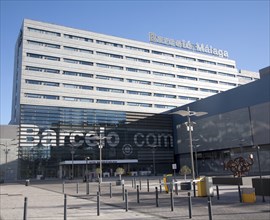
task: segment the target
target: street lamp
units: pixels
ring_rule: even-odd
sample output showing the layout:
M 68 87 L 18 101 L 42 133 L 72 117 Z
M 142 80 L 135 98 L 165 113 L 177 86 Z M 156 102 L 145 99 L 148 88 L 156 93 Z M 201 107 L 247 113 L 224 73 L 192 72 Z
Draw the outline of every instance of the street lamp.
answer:
M 15 143 L 9 144 L 8 144 L 7 140 L 5 144 L 1 143 L 0 144 L 0 145 L 5 147 L 5 149 L 3 149 L 3 150 L 5 154 L 5 170 L 4 168 L 5 172 L 4 179 L 7 179 L 7 162 L 8 154 L 10 150 L 8 147 L 8 145 L 13 146 L 11 145 L 16 145 Z M 16 139 L 13 139 L 9 141 L 11 141 L 11 142 L 15 140 Z
M 262 175 L 260 162 L 260 158 L 259 153 L 260 147 L 259 145 L 256 145 L 252 147 L 255 148 L 256 148 L 257 155 L 258 161 L 259 172 L 260 178 L 260 182 L 262 193 L 262 201 L 265 202 L 264 191 L 262 179 Z
M 74 158 L 75 150 L 73 145 L 71 145 L 71 149 L 70 153 L 71 151 L 72 161 L 72 168 L 71 179 L 75 178 L 74 177 Z
M 195 179 L 194 162 L 193 153 L 192 136 L 193 126 L 195 123 L 196 122 L 191 122 L 190 117 L 193 116 L 198 116 L 196 117 L 202 116 L 208 114 L 207 112 L 200 112 L 190 111 L 189 107 L 187 107 L 187 111 L 183 110 L 180 110 L 171 114 L 180 114 L 182 116 L 187 117 L 188 120 L 189 121 L 184 124 L 187 126 L 187 130 L 189 133 L 190 151 L 191 160 L 192 172 L 192 176 L 193 180 Z
M 85 157 L 86 165 L 85 179 L 86 182 L 88 182 L 88 160 L 90 160 L 90 157 Z
M 195 145 L 194 148 L 195 152 L 195 156 L 196 168 L 196 175 L 194 176 L 198 177 L 198 161 L 197 152 L 197 148 L 201 146 L 199 145 Z
M 106 139 L 111 139 L 111 137 L 106 137 L 104 136 L 104 132 L 105 128 L 104 127 L 100 127 L 100 134 L 98 139 L 99 141 L 100 158 L 100 168 L 99 173 L 100 171 L 99 176 L 100 174 L 99 180 L 101 184 L 102 181 L 102 151 L 103 145 L 102 141 Z

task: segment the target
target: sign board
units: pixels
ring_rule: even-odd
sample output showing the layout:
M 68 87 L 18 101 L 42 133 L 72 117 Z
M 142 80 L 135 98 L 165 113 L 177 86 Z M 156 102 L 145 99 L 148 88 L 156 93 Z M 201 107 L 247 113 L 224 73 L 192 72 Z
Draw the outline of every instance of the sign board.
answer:
M 177 164 L 172 164 L 172 169 L 175 170 L 177 169 Z

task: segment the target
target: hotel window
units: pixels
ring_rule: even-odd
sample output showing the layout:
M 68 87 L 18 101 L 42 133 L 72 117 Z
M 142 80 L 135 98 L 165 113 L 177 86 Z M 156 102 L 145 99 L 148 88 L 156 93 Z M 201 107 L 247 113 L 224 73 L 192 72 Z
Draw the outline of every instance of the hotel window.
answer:
M 59 74 L 60 72 L 59 70 L 53 69 L 43 68 L 30 66 L 26 66 L 26 68 L 24 69 L 31 71 L 43 72 L 54 73 Z
M 109 80 L 116 81 L 124 81 L 124 79 L 123 78 L 113 77 L 101 75 L 97 75 L 96 78 L 97 79 Z
M 153 71 L 153 75 L 162 76 L 174 78 L 176 76 L 174 74 L 159 72 Z
M 176 58 L 178 58 L 190 61 L 196 61 L 196 59 L 191 57 L 182 56 L 178 55 L 176 55 Z
M 197 69 L 192 67 L 180 65 L 176 65 L 177 68 L 182 69 L 193 71 L 196 71 Z
M 30 80 L 26 79 L 25 82 L 28 84 L 43 85 L 48 86 L 52 86 L 59 87 L 59 83 L 51 82 L 42 81 L 34 80 Z
M 237 75 L 238 78 L 242 78 L 243 79 L 252 81 L 254 79 L 251 77 L 243 76 Z
M 209 64 L 214 65 L 216 65 L 216 62 L 214 62 L 206 60 L 198 59 L 198 62 Z
M 177 75 L 177 78 L 188 80 L 198 81 L 196 80 L 199 80 L 195 77 L 191 77 L 187 76 Z
M 152 104 L 145 103 L 131 102 L 127 102 L 127 105 L 131 106 L 146 107 L 152 107 Z
M 233 68 L 234 70 L 235 67 L 236 66 L 222 63 L 217 63 L 218 66 L 221 66 L 229 68 Z
M 98 40 L 96 40 L 96 43 L 99 44 L 111 46 L 116 47 L 123 48 L 123 46 L 124 45 L 120 44 L 109 42 Z
M 169 57 L 174 57 L 174 55 L 172 54 L 163 52 L 152 50 L 152 54 L 161 55 Z
M 63 75 L 76 76 L 85 77 L 89 78 L 93 78 L 93 74 L 87 73 L 76 72 L 68 71 L 63 71 Z
M 207 89 L 201 88 L 200 91 L 212 93 L 218 93 L 218 90 Z
M 161 108 L 170 109 L 175 108 L 178 106 L 166 105 L 155 104 L 154 107 L 157 108 Z
M 60 49 L 60 45 L 48 43 L 35 41 L 29 40 L 27 40 L 28 44 L 39 46 L 48 47 L 53 48 Z
M 63 61 L 69 63 L 77 64 L 86 65 L 93 66 L 93 63 L 91 62 L 84 61 L 71 59 L 63 58 Z
M 219 84 L 224 85 L 232 86 L 236 86 L 236 84 L 235 83 L 231 83 L 227 82 L 219 81 Z
M 194 87 L 186 86 L 182 86 L 178 85 L 178 87 L 179 89 L 188 90 L 198 91 L 198 88 Z
M 93 39 L 82 37 L 73 35 L 65 34 L 64 33 L 64 37 L 70 39 L 83 41 L 88 42 L 93 42 Z
M 142 84 L 149 85 L 152 83 L 148 81 L 137 80 L 131 79 L 126 79 L 127 82 L 132 83 Z
M 93 54 L 93 51 L 91 50 L 83 49 L 79 48 L 71 47 L 64 46 L 64 49 L 69 51 L 80 52 L 82 53 Z
M 215 71 L 204 69 L 198 69 L 198 71 L 211 74 L 217 74 L 217 72 Z
M 65 97 L 64 95 L 63 100 L 68 101 L 84 102 L 88 102 L 92 103 L 95 101 L 93 99 L 89 98 L 84 98 L 70 97 Z
M 132 72 L 137 72 L 141 73 L 150 74 L 150 71 L 146 70 L 140 69 L 131 68 L 127 67 L 126 70 Z
M 227 73 L 219 72 L 218 71 L 218 75 L 226 76 L 231 77 L 237 77 L 233 74 Z
M 175 99 L 176 97 L 176 95 L 163 94 L 159 93 L 154 93 L 154 96 L 157 97 L 170 98 L 171 98 Z
M 150 63 L 150 60 L 143 59 L 134 57 L 130 57 L 126 56 L 126 59 L 129 60 L 139 62 L 146 63 Z
M 97 98 L 96 103 L 105 104 L 122 105 L 124 105 L 124 102 L 122 101 L 108 100 L 98 99 Z
M 152 61 L 153 64 L 164 66 L 170 67 L 174 67 L 174 64 L 167 63 L 155 61 Z
M 208 83 L 212 83 L 216 84 L 219 82 L 215 80 L 201 79 L 199 79 L 199 81 Z
M 59 100 L 59 96 L 47 95 L 35 94 L 27 93 L 26 92 L 25 97 L 32 98 L 47 99 Z
M 80 85 L 72 84 L 65 84 L 64 82 L 63 86 L 67 88 L 79 89 L 88 90 L 93 90 L 93 87 L 91 86 Z
M 104 64 L 98 63 L 96 64 L 98 67 L 105 68 L 114 69 L 119 70 L 123 70 L 123 67 L 119 66 Z
M 40 29 L 29 27 L 28 26 L 28 31 L 33 32 L 44 34 L 48 35 L 57 36 L 61 36 L 61 34 L 57 32 L 54 32 Z
M 58 57 L 56 57 L 44 55 L 39 54 L 27 53 L 27 57 L 36 58 L 41 59 L 45 59 L 55 61 L 60 61 L 60 58 Z
M 151 93 L 149 92 L 136 91 L 132 90 L 127 90 L 127 94 L 136 95 L 142 95 L 147 96 L 151 96 Z
M 147 49 L 137 47 L 129 46 L 126 45 L 125 48 L 132 50 L 144 52 L 149 53 L 149 50 Z
M 155 82 L 154 81 L 153 85 L 163 87 L 171 88 L 175 88 L 176 86 L 172 84 L 159 83 Z
M 115 54 L 101 52 L 97 51 L 96 54 L 98 55 L 114 58 L 123 59 L 123 56 Z
M 124 90 L 120 89 L 109 88 L 101 87 L 97 87 L 96 90 L 98 91 L 107 92 L 120 93 L 124 93 Z
M 179 99 L 188 100 L 194 101 L 198 100 L 198 98 L 185 96 L 179 96 Z

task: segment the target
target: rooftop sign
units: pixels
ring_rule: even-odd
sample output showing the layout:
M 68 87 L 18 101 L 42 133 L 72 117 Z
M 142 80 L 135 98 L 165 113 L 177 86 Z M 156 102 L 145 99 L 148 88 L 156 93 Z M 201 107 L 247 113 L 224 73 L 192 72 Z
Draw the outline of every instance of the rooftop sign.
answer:
M 210 45 L 205 45 L 201 43 L 198 43 L 194 44 L 189 41 L 181 40 L 176 40 L 158 36 L 154 33 L 149 33 L 149 36 L 150 42 L 158 43 L 161 44 L 174 47 L 181 48 L 194 51 L 199 52 L 205 53 L 221 57 L 226 58 L 229 56 L 227 51 L 215 48 Z

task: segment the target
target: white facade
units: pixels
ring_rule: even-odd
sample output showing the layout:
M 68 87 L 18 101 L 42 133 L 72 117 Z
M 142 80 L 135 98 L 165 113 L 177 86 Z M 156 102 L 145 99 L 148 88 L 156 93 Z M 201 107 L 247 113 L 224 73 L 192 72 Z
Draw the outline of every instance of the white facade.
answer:
M 99 109 L 105 109 L 134 112 L 159 113 L 171 108 L 183 105 L 227 90 L 259 78 L 259 73 L 243 72 L 237 70 L 235 61 L 221 57 L 169 47 L 106 35 L 25 19 L 23 25 L 22 31 L 17 43 L 15 58 L 15 64 L 12 118 L 13 123 L 18 122 L 18 110 L 19 104 Z

